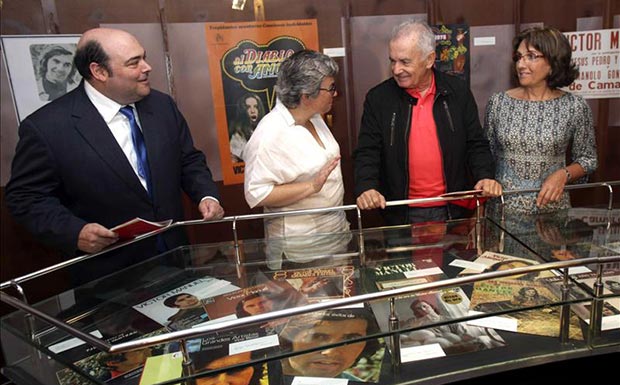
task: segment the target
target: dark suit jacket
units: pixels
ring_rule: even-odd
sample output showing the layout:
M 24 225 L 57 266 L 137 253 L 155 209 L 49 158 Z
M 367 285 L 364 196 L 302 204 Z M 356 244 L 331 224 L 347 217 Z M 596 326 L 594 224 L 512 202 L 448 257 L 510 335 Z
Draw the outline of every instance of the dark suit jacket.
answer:
M 79 87 L 33 113 L 20 124 L 19 133 L 20 137 L 13 162 L 11 179 L 6 187 L 6 203 L 14 217 L 40 240 L 62 251 L 71 257 L 81 253 L 77 249 L 78 234 L 85 224 L 95 222 L 109 228 L 135 217 L 140 217 L 149 220 L 183 220 L 182 189 L 197 204 L 205 195 L 220 198 L 203 154 L 195 148 L 186 122 L 173 100 L 167 95 L 154 90 L 136 105 L 146 145 L 153 189 L 151 198 L 141 184 L 107 125 L 87 96 L 82 83 Z M 110 260 L 111 256 L 99 257 L 108 260 L 106 264 L 93 265 L 87 270 L 100 276 L 156 254 L 154 237 L 137 243 Z M 169 249 L 185 243 L 185 233 L 176 231 L 168 231 L 162 235 Z

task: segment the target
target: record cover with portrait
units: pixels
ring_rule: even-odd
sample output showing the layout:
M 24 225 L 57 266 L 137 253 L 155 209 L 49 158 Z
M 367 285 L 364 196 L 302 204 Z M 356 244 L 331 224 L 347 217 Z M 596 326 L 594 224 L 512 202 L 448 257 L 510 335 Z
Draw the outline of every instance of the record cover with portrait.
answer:
M 382 338 L 363 338 L 375 334 L 379 331 L 378 326 L 371 311 L 365 308 L 341 308 L 322 311 L 291 317 L 279 334 L 281 352 L 308 352 L 295 355 L 280 360 L 283 384 L 289 384 L 296 379 L 300 382 L 302 377 L 333 379 L 346 379 L 350 383 L 357 383 L 378 382 L 384 360 L 385 346 Z M 333 346 L 344 341 L 351 341 L 345 345 Z M 319 347 L 325 347 L 323 349 L 308 351 Z M 326 379 L 321 383 L 329 383 Z
M 301 294 L 286 281 L 268 281 L 264 283 L 236 290 L 206 299 L 202 301 L 210 319 L 214 322 L 220 320 L 237 319 L 284 309 L 291 308 L 307 304 L 308 302 L 307 298 Z M 260 326 L 260 330 L 267 332 L 272 332 L 274 327 L 280 323 L 276 320 Z
M 257 331 L 244 331 L 240 332 L 212 335 L 189 341 L 188 351 L 196 374 L 224 368 L 235 365 L 241 365 L 248 362 L 265 357 L 269 351 L 278 345 L 276 336 L 261 337 Z M 202 374 L 198 383 L 215 384 L 223 383 L 245 385 L 269 385 L 269 371 L 267 363 L 259 363 L 259 364 L 244 366 L 211 375 Z
M 306 298 L 309 303 L 318 302 L 332 299 L 345 298 L 355 295 L 357 291 L 356 287 L 355 268 L 349 265 L 322 268 L 318 267 L 313 268 L 275 271 L 270 278 L 275 282 L 286 282 Z
M 133 306 L 134 309 L 144 314 L 162 325 L 167 327 L 172 330 L 179 330 L 186 329 L 198 324 L 208 321 L 209 317 L 202 301 L 207 298 L 223 293 L 238 289 L 239 288 L 227 281 L 218 279 L 211 277 L 203 277 L 179 286 Z
M 516 279 L 500 279 L 475 282 L 470 305 L 471 314 L 485 313 L 492 316 L 498 312 L 509 312 L 492 317 L 470 322 L 487 325 L 498 329 L 522 333 L 554 337 L 558 337 L 560 332 L 560 321 L 561 307 L 552 305 L 560 300 L 545 281 L 528 281 Z M 570 323 L 569 338 L 582 341 L 583 337 L 578 317 L 571 313 Z M 537 306 L 545 306 L 530 310 L 520 310 Z
M 447 278 L 441 269 L 435 263 L 432 259 L 414 260 L 391 260 L 381 261 L 371 265 L 364 270 L 366 273 L 366 287 L 369 292 L 380 291 L 392 289 L 424 283 L 436 281 Z
M 160 355 L 178 351 L 180 346 L 175 342 L 122 353 L 113 353 L 101 352 L 93 347 L 82 349 L 82 354 L 89 354 L 72 363 L 79 369 L 98 381 L 113 385 L 138 385 L 144 365 L 148 357 Z M 56 376 L 60 385 L 88 385 L 92 383 L 68 368 L 57 372 Z M 116 344 L 137 339 L 138 335 L 131 333 L 111 337 L 105 341 L 111 344 Z M 158 335 L 167 332 L 166 328 L 162 328 L 140 337 L 146 337 Z
M 487 267 L 483 270 L 477 270 L 469 268 L 465 269 L 459 273 L 459 276 L 474 274 L 485 272 L 498 271 L 524 267 L 535 265 L 541 263 L 537 260 L 524 258 L 509 255 L 486 251 L 473 261 L 473 262 Z M 553 273 L 549 271 L 539 271 L 515 276 L 506 277 L 506 279 L 535 280 L 540 278 L 553 277 Z

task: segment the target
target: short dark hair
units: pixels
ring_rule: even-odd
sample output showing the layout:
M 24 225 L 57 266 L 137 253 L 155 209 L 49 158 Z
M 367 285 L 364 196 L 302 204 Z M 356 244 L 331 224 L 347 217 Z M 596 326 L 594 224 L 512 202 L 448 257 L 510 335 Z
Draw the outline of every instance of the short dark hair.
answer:
M 207 370 L 208 365 L 215 360 L 230 356 L 230 348 L 228 343 L 219 343 L 214 346 L 203 345 L 201 351 L 195 353 L 191 353 L 191 357 L 196 373 L 202 373 Z M 262 364 L 248 364 L 247 367 L 253 368 L 253 373 L 249 383 L 251 385 L 260 383 L 260 379 L 265 375 L 266 363 Z M 250 360 L 254 360 L 262 357 L 261 353 L 253 350 L 250 354 Z M 226 372 L 241 370 L 247 366 L 242 366 L 241 368 L 227 371 Z
M 251 316 L 244 308 L 244 305 L 246 301 L 256 298 L 261 297 L 271 300 L 271 293 L 267 291 L 263 292 L 255 293 L 253 293 L 246 296 L 236 304 L 235 312 L 238 318 L 241 318 Z
M 181 296 L 193 296 L 192 294 L 186 293 L 180 293 L 169 297 L 164 300 L 163 304 L 168 307 L 174 308 L 178 308 L 178 307 L 175 303 L 177 299 Z
M 532 47 L 541 52 L 548 61 L 551 67 L 551 72 L 546 79 L 547 85 L 551 88 L 557 88 L 570 85 L 577 77 L 579 73 L 578 68 L 572 60 L 572 50 L 569 42 L 565 35 L 557 29 L 552 27 L 532 27 L 523 31 L 516 36 L 513 41 L 513 49 L 515 53 L 523 40 L 527 45 Z
M 77 48 L 74 59 L 75 66 L 82 77 L 89 81 L 92 77 L 89 66 L 93 62 L 98 64 L 106 70 L 111 77 L 113 74 L 109 64 L 109 57 L 99 42 L 95 40 L 90 40 Z
M 39 71 L 39 75 L 42 79 L 45 78 L 48 68 L 48 63 L 50 59 L 56 56 L 73 56 L 72 52 L 64 48 L 59 46 L 55 46 L 46 52 L 43 56 L 40 61 Z M 75 65 L 73 65 L 67 77 L 67 81 L 73 83 L 73 77 L 76 71 Z

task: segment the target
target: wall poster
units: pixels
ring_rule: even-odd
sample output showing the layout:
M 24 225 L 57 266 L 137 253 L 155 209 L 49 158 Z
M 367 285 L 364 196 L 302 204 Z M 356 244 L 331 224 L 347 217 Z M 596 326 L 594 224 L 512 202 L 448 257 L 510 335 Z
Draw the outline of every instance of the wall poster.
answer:
M 49 102 L 65 94 L 80 84 L 81 78 L 73 63 L 73 58 L 80 35 L 19 35 L 11 36 L 7 35 L 1 37 L 3 54 L 14 100 L 18 119 L 20 122 L 33 112 Z
M 274 88 L 280 63 L 298 50 L 309 49 L 318 50 L 318 32 L 316 19 L 228 23 L 206 23 L 206 37 L 210 76 L 212 80 L 212 89 L 224 185 L 243 183 L 244 174 L 243 149 L 261 118 L 275 106 L 275 93 Z
M 470 51 L 469 26 L 464 24 L 443 24 L 441 25 L 435 25 L 431 26 L 435 33 L 436 47 L 436 51 L 435 66 L 437 70 L 456 76 L 466 81 L 469 86 L 470 72 Z
M 563 89 L 587 99 L 598 98 L 620 98 L 620 28 L 603 30 L 583 31 L 565 33 L 571 45 L 572 51 L 572 58 L 579 68 L 579 76 L 573 83 Z

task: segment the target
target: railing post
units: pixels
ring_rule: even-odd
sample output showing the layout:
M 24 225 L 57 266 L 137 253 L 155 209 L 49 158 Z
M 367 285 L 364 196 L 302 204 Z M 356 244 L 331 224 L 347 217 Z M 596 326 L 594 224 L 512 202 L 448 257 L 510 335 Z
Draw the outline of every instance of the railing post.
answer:
M 392 297 L 389 299 L 390 303 L 390 312 L 388 321 L 389 323 L 389 329 L 392 333 L 391 332 L 390 338 L 392 349 L 392 353 L 391 358 L 392 368 L 394 372 L 398 372 L 401 363 L 400 344 L 399 321 L 397 313 L 396 315 L 395 303 L 395 299 L 396 298 Z
M 366 262 L 365 247 L 363 231 L 361 211 L 359 207 L 356 207 L 357 214 L 358 230 L 359 253 L 360 261 L 360 266 L 366 266 Z
M 602 327 L 602 315 L 604 300 L 600 298 L 603 294 L 603 284 L 602 280 L 603 272 L 603 265 L 599 263 L 597 271 L 597 277 L 595 282 L 593 286 L 594 292 L 594 296 L 591 307 L 590 312 L 589 339 L 588 337 L 589 343 L 592 343 L 594 339 L 600 336 Z
M 483 253 L 482 237 L 481 235 L 482 231 L 481 220 L 481 212 L 482 208 L 480 204 L 480 200 L 476 196 L 476 221 L 474 229 L 475 234 L 474 235 L 476 244 L 477 254 L 480 255 Z
M 601 185 L 607 187 L 609 192 L 608 203 L 608 210 L 612 210 L 613 208 L 613 187 L 609 184 L 605 182 Z
M 233 219 L 232 223 L 232 227 L 234 242 L 235 257 L 237 266 L 241 265 L 241 259 L 239 251 L 239 243 L 237 229 L 236 225 L 237 223 L 237 217 L 236 215 Z
M 187 346 L 187 339 L 180 339 L 180 348 L 183 356 L 182 369 L 183 375 L 184 377 L 189 376 L 195 374 L 195 370 L 192 359 L 189 354 L 189 350 Z M 193 378 L 185 380 L 185 385 L 196 385 L 196 379 Z
M 500 218 L 500 226 L 501 224 L 499 231 L 500 231 L 499 240 L 498 250 L 501 254 L 502 253 L 504 252 L 505 242 L 505 220 L 504 203 L 505 205 L 504 195 L 501 195 L 500 198 L 501 203 L 500 206 L 501 213 Z
M 568 343 L 569 339 L 570 325 L 570 305 L 564 304 L 561 306 L 560 321 L 560 333 L 559 335 L 561 343 Z M 563 281 L 561 289 L 561 297 L 563 302 L 567 301 L 569 297 L 570 288 L 569 279 L 569 269 L 566 267 L 563 271 Z
M 32 314 L 25 312 L 24 317 L 26 331 L 29 336 L 31 341 L 37 344 L 38 340 L 35 333 L 34 321 L 34 317 Z M 21 285 L 20 285 L 15 281 L 11 279 L 10 285 L 15 288 L 22 300 L 25 304 L 29 304 L 24 290 Z M 37 351 L 39 358 L 43 357 L 42 356 L 41 351 L 37 349 L 33 349 Z

